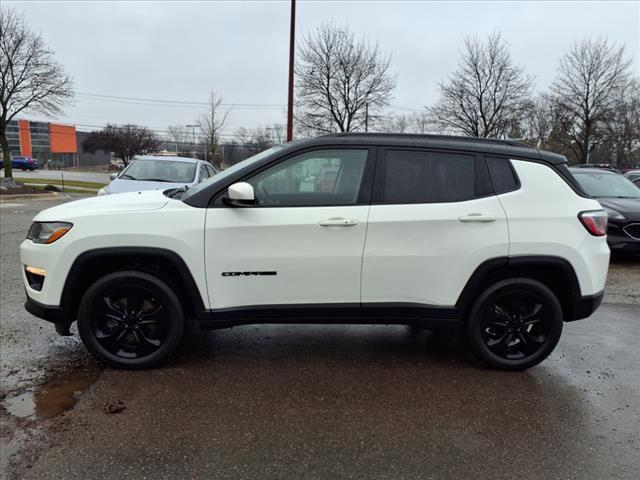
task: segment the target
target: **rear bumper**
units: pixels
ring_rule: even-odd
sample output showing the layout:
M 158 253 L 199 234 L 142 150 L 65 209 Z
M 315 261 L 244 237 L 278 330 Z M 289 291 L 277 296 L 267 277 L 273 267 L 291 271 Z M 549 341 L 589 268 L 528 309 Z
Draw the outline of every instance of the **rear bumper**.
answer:
M 576 301 L 573 307 L 572 318 L 566 319 L 566 321 L 573 321 L 587 318 L 595 312 L 602 302 L 604 295 L 604 290 L 596 294 L 579 297 Z

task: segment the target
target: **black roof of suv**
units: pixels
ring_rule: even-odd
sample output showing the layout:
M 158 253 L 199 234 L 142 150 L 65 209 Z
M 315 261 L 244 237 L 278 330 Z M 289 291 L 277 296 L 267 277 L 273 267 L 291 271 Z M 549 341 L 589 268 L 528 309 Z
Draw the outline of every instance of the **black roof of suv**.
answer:
M 467 137 L 425 134 L 358 133 L 337 133 L 316 137 L 311 139 L 294 141 L 291 145 L 301 146 L 328 145 L 336 143 L 345 144 L 392 146 L 409 146 L 437 148 L 452 150 L 468 151 L 506 155 L 513 157 L 522 157 L 541 160 L 555 165 L 568 162 L 565 157 L 551 152 L 543 151 L 517 140 L 508 140 L 474 137 Z

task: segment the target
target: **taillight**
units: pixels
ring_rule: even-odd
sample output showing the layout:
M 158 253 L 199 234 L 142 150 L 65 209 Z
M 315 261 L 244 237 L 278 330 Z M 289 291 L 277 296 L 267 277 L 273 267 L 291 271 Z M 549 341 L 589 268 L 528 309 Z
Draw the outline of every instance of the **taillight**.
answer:
M 593 211 L 584 211 L 579 213 L 578 216 L 581 222 L 591 235 L 596 236 L 605 236 L 607 232 L 607 222 L 608 216 L 604 210 L 597 210 Z

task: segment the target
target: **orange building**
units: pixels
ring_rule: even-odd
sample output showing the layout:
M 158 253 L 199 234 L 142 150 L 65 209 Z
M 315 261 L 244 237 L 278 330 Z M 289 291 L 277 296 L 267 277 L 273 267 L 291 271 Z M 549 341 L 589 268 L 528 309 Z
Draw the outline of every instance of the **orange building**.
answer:
M 7 130 L 7 136 L 12 155 L 32 156 L 39 159 L 42 166 L 48 161 L 67 167 L 78 165 L 78 142 L 75 126 L 43 122 L 34 122 L 26 120 L 10 121 Z

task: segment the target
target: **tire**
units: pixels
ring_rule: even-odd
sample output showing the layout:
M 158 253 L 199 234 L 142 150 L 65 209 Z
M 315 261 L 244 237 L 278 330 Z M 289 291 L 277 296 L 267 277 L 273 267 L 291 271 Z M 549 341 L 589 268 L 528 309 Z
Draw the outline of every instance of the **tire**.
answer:
M 129 369 L 141 369 L 155 367 L 169 359 L 175 352 L 181 341 L 185 324 L 183 310 L 178 298 L 172 289 L 163 281 L 153 275 L 137 271 L 120 271 L 105 276 L 96 281 L 85 293 L 80 303 L 78 313 L 78 329 L 80 337 L 87 348 L 98 360 L 116 368 Z
M 547 286 L 535 280 L 527 278 L 511 278 L 497 282 L 482 292 L 473 305 L 466 321 L 465 334 L 468 345 L 477 357 L 485 363 L 494 368 L 506 370 L 524 370 L 539 363 L 549 356 L 556 346 L 561 336 L 563 325 L 562 308 L 557 298 Z

